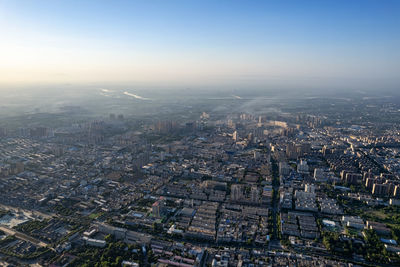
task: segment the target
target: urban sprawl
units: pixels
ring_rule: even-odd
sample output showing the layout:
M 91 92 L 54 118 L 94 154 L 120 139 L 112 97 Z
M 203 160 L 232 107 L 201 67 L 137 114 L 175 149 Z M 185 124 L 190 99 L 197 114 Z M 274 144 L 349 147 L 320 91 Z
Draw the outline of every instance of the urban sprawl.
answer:
M 199 111 L 194 120 L 151 118 L 137 122 L 125 115 L 109 114 L 100 118 L 54 127 L 37 125 L 14 128 L 0 127 L 0 266 L 216 266 L 400 266 L 400 131 L 399 124 L 340 114 L 353 111 L 338 110 L 332 117 L 304 112 L 283 112 L 276 114 L 252 114 L 244 112 L 233 112 L 215 115 L 211 110 Z M 396 105 L 384 103 L 371 107 L 373 114 L 391 119 L 399 110 Z

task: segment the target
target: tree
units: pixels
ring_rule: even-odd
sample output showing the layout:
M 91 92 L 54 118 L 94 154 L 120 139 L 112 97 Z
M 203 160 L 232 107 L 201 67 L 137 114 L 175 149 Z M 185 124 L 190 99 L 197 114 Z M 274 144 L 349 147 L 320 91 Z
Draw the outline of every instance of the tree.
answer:
M 107 243 L 111 243 L 113 240 L 113 236 L 110 234 L 109 234 L 105 236 L 105 240 Z
M 121 266 L 123 259 L 121 256 L 118 256 L 115 261 L 115 266 Z

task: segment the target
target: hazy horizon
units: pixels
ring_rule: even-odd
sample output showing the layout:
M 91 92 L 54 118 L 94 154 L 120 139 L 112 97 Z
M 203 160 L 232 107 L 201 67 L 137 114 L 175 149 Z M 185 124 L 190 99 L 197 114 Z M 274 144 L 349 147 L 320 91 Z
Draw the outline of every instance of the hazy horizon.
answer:
M 400 3 L 396 1 L 309 1 L 306 6 L 304 2 L 274 1 L 254 1 L 250 4 L 246 1 L 27 1 L 12 1 L 2 0 L 0 4 L 0 26 L 1 30 L 0 57 L 0 90 L 22 87 L 32 90 L 36 87 L 66 87 L 71 86 L 104 87 L 165 88 L 176 89 L 182 88 L 230 90 L 240 89 L 291 90 L 396 90 L 400 82 L 400 54 L 399 49 Z

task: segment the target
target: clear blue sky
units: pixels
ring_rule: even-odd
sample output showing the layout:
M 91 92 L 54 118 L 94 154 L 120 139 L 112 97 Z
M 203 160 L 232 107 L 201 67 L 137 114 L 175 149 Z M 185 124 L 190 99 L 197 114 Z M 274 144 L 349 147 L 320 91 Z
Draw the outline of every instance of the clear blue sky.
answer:
M 112 1 L 0 0 L 0 72 L 0 83 L 6 84 L 56 82 L 84 83 L 93 82 L 156 84 L 195 86 L 207 85 L 232 86 L 236 84 L 254 86 L 348 86 L 360 88 L 364 86 L 396 86 L 400 84 L 400 0 L 351 0 L 287 1 L 283 0 L 269 1 L 175 0 Z

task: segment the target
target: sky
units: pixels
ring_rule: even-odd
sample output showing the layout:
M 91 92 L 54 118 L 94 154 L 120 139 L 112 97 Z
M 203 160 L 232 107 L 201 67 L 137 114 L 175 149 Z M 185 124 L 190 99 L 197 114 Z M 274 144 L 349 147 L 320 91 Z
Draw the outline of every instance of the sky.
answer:
M 400 0 L 326 0 L 322 1 L 294 0 L 259 1 L 255 0 L 180 0 L 107 1 L 97 0 L 0 0 L 0 86 L 48 84 L 117 84 L 160 85 L 194 87 L 210 86 L 231 87 L 301 87 L 330 88 L 335 87 L 361 89 L 397 88 L 400 84 Z

